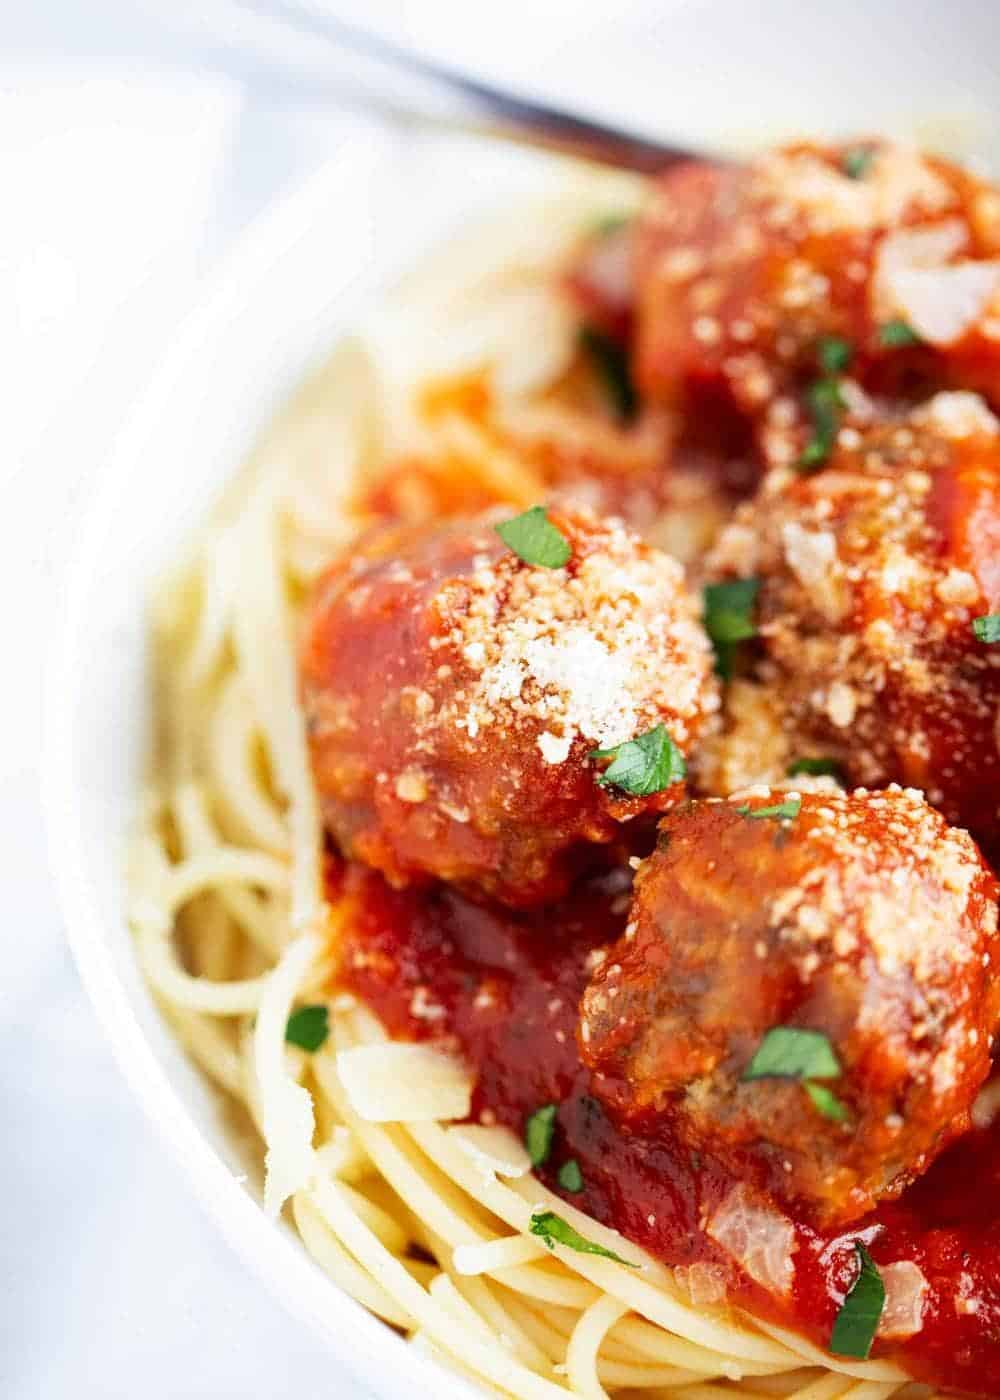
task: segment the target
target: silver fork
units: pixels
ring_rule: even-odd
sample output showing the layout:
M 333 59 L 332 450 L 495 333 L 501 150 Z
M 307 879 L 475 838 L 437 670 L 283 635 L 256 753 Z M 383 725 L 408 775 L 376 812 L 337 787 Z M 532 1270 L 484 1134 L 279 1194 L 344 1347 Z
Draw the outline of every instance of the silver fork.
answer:
M 243 9 L 284 22 L 302 35 L 323 40 L 347 62 L 337 82 L 354 100 L 398 116 L 534 145 L 615 167 L 650 174 L 702 154 L 544 102 L 528 99 L 422 56 L 382 36 L 294 0 L 240 0 Z M 714 152 L 707 158 L 720 159 Z

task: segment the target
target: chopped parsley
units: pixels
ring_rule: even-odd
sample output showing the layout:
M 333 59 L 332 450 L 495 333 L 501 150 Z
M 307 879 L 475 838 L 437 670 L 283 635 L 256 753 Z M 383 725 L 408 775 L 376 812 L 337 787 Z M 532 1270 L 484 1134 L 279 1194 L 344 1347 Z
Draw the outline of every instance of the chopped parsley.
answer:
M 571 555 L 570 543 L 557 527 L 551 523 L 543 506 L 535 506 L 495 527 L 503 542 L 526 564 L 549 568 L 561 568 L 567 563 Z
M 859 1267 L 858 1272 L 837 1315 L 828 1347 L 833 1354 L 867 1360 L 883 1310 L 885 1301 L 885 1287 L 877 1268 L 862 1241 L 855 1239 L 853 1243 Z
M 314 1004 L 301 1007 L 291 1013 L 286 1024 L 285 1041 L 309 1052 L 314 1052 L 322 1047 L 329 1035 L 328 1006 L 321 1004 Z
M 841 1066 L 828 1037 L 821 1032 L 796 1027 L 778 1026 L 768 1031 L 741 1077 L 744 1081 L 772 1077 L 799 1079 L 834 1079 L 841 1075 Z
M 794 820 L 799 814 L 801 807 L 801 798 L 796 795 L 788 798 L 779 803 L 756 809 L 752 809 L 748 803 L 735 808 L 738 814 L 752 820 L 770 819 L 777 820 Z
M 595 220 L 591 230 L 593 235 L 598 238 L 605 238 L 617 233 L 629 225 L 632 221 L 632 217 L 626 213 L 610 213 Z
M 535 1211 L 531 1217 L 529 1227 L 530 1233 L 542 1239 L 549 1249 L 554 1249 L 554 1245 L 558 1243 L 577 1252 L 596 1255 L 607 1258 L 631 1268 L 639 1268 L 638 1264 L 625 1260 L 614 1252 L 584 1238 L 564 1219 L 553 1211 Z
M 596 776 L 596 781 L 603 786 L 614 786 L 634 796 L 649 796 L 660 792 L 686 776 L 686 764 L 683 756 L 662 722 L 644 734 L 611 748 L 594 750 L 588 755 L 591 759 L 612 758 L 612 763 L 601 773 Z
M 813 471 L 825 464 L 833 449 L 839 429 L 842 412 L 845 406 L 837 379 L 828 375 L 812 384 L 805 395 L 812 422 L 812 433 L 798 461 L 799 470 L 805 472 Z
M 1000 614 L 986 614 L 973 619 L 971 626 L 974 634 L 980 642 L 991 644 L 1000 642 Z
M 829 1088 L 824 1085 L 804 1080 L 804 1088 L 815 1108 L 825 1117 L 836 1122 L 850 1122 L 850 1114 L 846 1107 Z
M 604 384 L 611 402 L 620 418 L 626 422 L 634 418 L 638 407 L 638 397 L 632 378 L 626 349 L 612 337 L 592 326 L 586 325 L 580 329 L 579 343 L 582 350 L 588 355 Z
M 574 1159 L 570 1159 L 561 1166 L 557 1174 L 557 1179 L 560 1186 L 565 1190 L 572 1193 L 577 1193 L 583 1190 L 583 1176 L 578 1162 Z
M 739 643 L 753 638 L 758 631 L 751 617 L 761 584 L 759 578 L 748 578 L 707 585 L 704 590 L 704 625 L 715 649 L 717 674 L 723 679 L 730 679 L 735 649 Z
M 818 343 L 818 359 L 821 367 L 827 374 L 834 375 L 843 373 L 849 368 L 853 355 L 853 347 L 849 340 L 836 336 L 824 336 Z
M 845 151 L 842 160 L 842 169 L 849 179 L 858 180 L 863 179 L 867 173 L 875 157 L 875 151 L 868 147 L 862 146 L 854 146 Z
M 524 1136 L 525 1144 L 532 1166 L 537 1167 L 543 1165 L 549 1157 L 554 1134 L 557 1104 L 551 1103 L 539 1108 L 526 1119 Z
M 812 1081 L 840 1078 L 842 1070 L 836 1053 L 827 1036 L 821 1032 L 795 1027 L 778 1026 L 768 1031 L 741 1077 L 744 1082 L 767 1078 L 793 1079 L 800 1081 L 817 1111 L 833 1122 L 848 1122 L 850 1116 L 846 1107 L 827 1086 Z
M 844 778 L 844 768 L 838 760 L 826 757 L 804 757 L 795 760 L 788 765 L 786 772 L 788 777 L 793 777 L 804 774 L 814 776 L 830 776 L 843 784 Z
M 885 323 L 879 328 L 878 335 L 879 343 L 886 348 L 902 348 L 920 344 L 922 339 L 904 319 L 896 318 Z

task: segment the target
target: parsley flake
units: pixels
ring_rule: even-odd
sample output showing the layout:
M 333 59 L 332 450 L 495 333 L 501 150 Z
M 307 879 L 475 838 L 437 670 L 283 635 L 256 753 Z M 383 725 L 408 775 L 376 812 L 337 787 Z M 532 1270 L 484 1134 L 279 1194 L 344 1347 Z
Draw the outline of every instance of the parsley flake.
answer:
M 885 323 L 879 328 L 878 335 L 879 343 L 886 348 L 902 348 L 916 345 L 921 343 L 921 337 L 904 319 L 896 318 Z
M 821 1115 L 832 1121 L 839 1122 L 850 1122 L 850 1114 L 847 1108 L 830 1089 L 823 1085 L 806 1080 L 803 1086 L 814 1106 Z
M 836 336 L 825 336 L 818 342 L 818 359 L 821 367 L 827 374 L 834 375 L 843 373 L 849 368 L 853 355 L 853 347 L 849 340 Z
M 748 578 L 707 585 L 704 590 L 704 625 L 715 649 L 717 674 L 723 679 L 731 678 L 734 654 L 738 644 L 755 636 L 757 631 L 752 614 L 760 586 L 760 578 Z
M 795 1027 L 777 1026 L 768 1031 L 741 1077 L 743 1081 L 774 1077 L 796 1079 L 835 1079 L 841 1075 L 841 1066 L 828 1037 L 822 1032 Z
M 740 805 L 736 810 L 738 814 L 752 820 L 768 819 L 779 820 L 793 820 L 798 816 L 801 809 L 801 798 L 797 796 L 792 796 L 779 803 L 756 809 L 752 809 L 748 803 Z
M 572 1193 L 578 1193 L 583 1190 L 583 1176 L 578 1162 L 574 1159 L 570 1159 L 561 1166 L 557 1174 L 557 1179 L 560 1186 L 565 1190 Z
M 559 529 L 549 521 L 545 508 L 541 506 L 535 506 L 495 527 L 503 542 L 525 563 L 546 568 L 562 568 L 568 561 L 572 552 L 569 542 Z
M 619 232 L 630 225 L 633 217 L 628 214 L 620 212 L 618 213 L 610 213 L 597 219 L 592 226 L 591 233 L 598 238 L 607 238 Z
M 649 796 L 664 790 L 685 777 L 687 771 L 684 757 L 665 727 L 661 722 L 645 734 L 611 748 L 594 750 L 587 756 L 592 759 L 612 758 L 613 762 L 601 773 L 596 776 L 596 782 L 602 786 L 614 786 L 634 796 Z
M 818 380 L 807 390 L 806 399 L 812 421 L 812 433 L 798 461 L 798 469 L 803 472 L 810 472 L 825 464 L 833 449 L 839 429 L 842 412 L 845 406 L 837 379 L 829 376 Z
M 601 1256 L 631 1268 L 639 1268 L 638 1264 L 625 1260 L 614 1252 L 584 1238 L 564 1219 L 552 1211 L 537 1211 L 531 1215 L 529 1227 L 530 1233 L 542 1239 L 549 1249 L 553 1249 L 556 1242 L 577 1252 Z
M 526 1119 L 524 1136 L 525 1144 L 532 1166 L 537 1167 L 545 1163 L 550 1153 L 554 1134 L 557 1104 L 551 1103 L 539 1108 Z
M 837 1315 L 828 1347 L 833 1354 L 861 1359 L 868 1358 L 885 1303 L 885 1287 L 878 1270 L 863 1243 L 857 1239 L 853 1241 L 859 1267 L 858 1272 Z
M 973 619 L 971 626 L 974 634 L 980 642 L 991 644 L 1000 642 L 1000 614 L 986 614 Z
M 875 157 L 875 151 L 870 148 L 862 146 L 854 146 L 845 151 L 842 158 L 842 169 L 849 179 L 858 180 L 863 179 L 867 173 Z
M 613 338 L 592 326 L 583 326 L 579 334 L 579 343 L 582 350 L 588 355 L 604 384 L 610 399 L 619 417 L 625 422 L 634 418 L 638 407 L 638 397 L 632 378 L 626 349 Z
M 788 765 L 786 772 L 788 777 L 793 777 L 804 774 L 814 776 L 831 776 L 843 785 L 844 779 L 843 767 L 838 760 L 826 757 L 804 757 L 795 760 Z
M 321 1048 L 327 1039 L 329 1032 L 328 1007 L 320 1003 L 297 1008 L 288 1018 L 285 1033 L 285 1041 L 306 1051 L 313 1052 Z

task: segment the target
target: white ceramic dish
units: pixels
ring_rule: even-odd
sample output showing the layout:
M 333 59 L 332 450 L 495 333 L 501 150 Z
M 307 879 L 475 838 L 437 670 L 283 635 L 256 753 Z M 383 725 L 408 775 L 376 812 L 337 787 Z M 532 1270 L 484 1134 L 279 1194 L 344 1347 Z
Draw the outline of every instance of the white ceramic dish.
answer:
M 472 1395 L 470 1388 L 412 1350 L 345 1296 L 313 1265 L 292 1232 L 272 1226 L 239 1176 L 244 1168 L 237 1145 L 227 1136 L 215 1096 L 185 1057 L 160 1019 L 137 970 L 123 913 L 122 849 L 138 791 L 147 734 L 144 598 L 153 575 L 176 553 L 283 396 L 382 288 L 470 212 L 538 187 L 539 173 L 532 159 L 509 151 L 475 152 L 454 143 L 412 148 L 401 161 L 390 137 L 372 135 L 255 223 L 182 332 L 144 396 L 133 407 L 82 530 L 79 551 L 66 580 L 61 632 L 49 678 L 45 783 L 53 861 L 71 943 L 89 994 L 132 1087 L 220 1229 L 293 1314 L 325 1336 L 334 1355 L 378 1394 Z M 924 62 L 917 86 L 897 76 L 912 111 L 936 112 Z M 995 97 L 985 68 L 982 88 L 962 92 L 964 109 L 988 112 Z M 778 125 L 782 93 L 767 85 L 758 117 L 770 129 Z M 881 115 L 881 101 L 860 105 L 856 77 L 851 94 L 855 130 Z M 866 6 L 846 4 L 842 16 L 847 40 L 855 43 Z M 742 7 L 724 6 L 731 14 L 730 53 L 738 51 L 738 25 L 749 20 Z M 953 11 L 984 19 L 990 7 L 963 4 Z M 828 66 L 823 76 L 833 112 L 840 112 Z M 944 74 L 940 93 L 951 97 L 952 81 Z M 969 28 L 970 45 L 984 39 Z

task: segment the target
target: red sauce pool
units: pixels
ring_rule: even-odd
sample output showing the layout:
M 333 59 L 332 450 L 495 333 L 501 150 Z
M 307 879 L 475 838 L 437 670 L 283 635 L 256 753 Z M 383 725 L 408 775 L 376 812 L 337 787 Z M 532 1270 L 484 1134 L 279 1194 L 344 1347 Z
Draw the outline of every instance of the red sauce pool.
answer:
M 588 954 L 621 934 L 627 909 L 629 871 L 617 870 L 583 883 L 557 908 L 521 915 L 476 904 L 449 890 L 395 892 L 373 873 L 351 866 L 343 876 L 356 911 L 346 938 L 339 984 L 360 996 L 396 1038 L 455 1040 L 478 1073 L 473 1112 L 522 1132 L 525 1118 L 544 1103 L 559 1103 L 553 1151 L 539 1174 L 550 1188 L 672 1266 L 707 1260 L 724 1271 L 730 1298 L 756 1314 L 793 1327 L 821 1347 L 826 1346 L 837 1312 L 856 1270 L 853 1240 L 862 1239 L 878 1265 L 912 1259 L 928 1281 L 921 1332 L 903 1342 L 875 1341 L 872 1357 L 894 1357 L 916 1377 L 972 1396 L 1000 1396 L 1000 1128 L 962 1138 L 900 1201 L 883 1207 L 843 1232 L 823 1233 L 796 1221 L 795 1285 L 785 1302 L 749 1280 L 700 1228 L 734 1184 L 731 1177 L 658 1132 L 648 1137 L 618 1130 L 592 1096 L 588 1073 L 579 1062 L 575 1038 L 577 1004 L 588 975 Z M 585 1188 L 571 1197 L 559 1188 L 555 1172 L 570 1157 L 580 1164 Z

